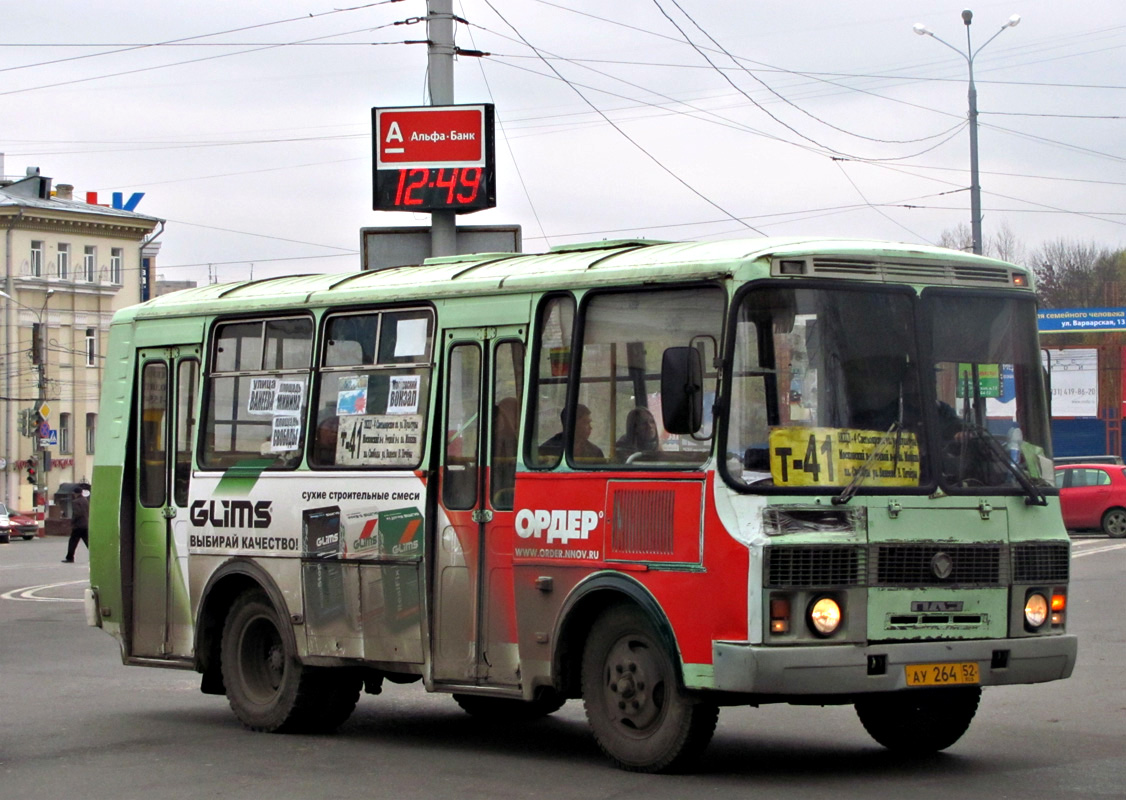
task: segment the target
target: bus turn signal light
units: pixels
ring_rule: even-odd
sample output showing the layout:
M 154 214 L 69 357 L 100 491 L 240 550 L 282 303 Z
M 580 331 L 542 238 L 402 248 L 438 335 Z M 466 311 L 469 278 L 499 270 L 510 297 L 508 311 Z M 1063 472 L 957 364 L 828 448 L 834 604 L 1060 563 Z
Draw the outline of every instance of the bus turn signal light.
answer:
M 770 630 L 771 634 L 784 634 L 789 632 L 790 608 L 790 603 L 787 597 L 775 595 L 770 598 Z
M 1056 627 L 1063 625 L 1066 608 L 1066 594 L 1059 590 L 1052 593 L 1051 602 L 1051 626 Z

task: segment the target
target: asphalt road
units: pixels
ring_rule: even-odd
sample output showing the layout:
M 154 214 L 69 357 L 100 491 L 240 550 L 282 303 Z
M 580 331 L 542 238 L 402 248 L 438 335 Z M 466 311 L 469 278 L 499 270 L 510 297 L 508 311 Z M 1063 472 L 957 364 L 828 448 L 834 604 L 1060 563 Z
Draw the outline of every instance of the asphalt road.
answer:
M 1080 661 L 1071 680 L 1046 685 L 987 689 L 971 730 L 945 754 L 910 762 L 890 755 L 867 737 L 851 707 L 811 708 L 780 706 L 723 710 L 714 740 L 695 775 L 647 776 L 616 771 L 602 758 L 586 726 L 581 703 L 572 701 L 551 718 L 518 727 L 487 726 L 465 714 L 446 695 L 428 695 L 418 686 L 389 686 L 381 696 L 364 696 L 356 713 L 336 735 L 320 737 L 255 734 L 243 730 L 221 697 L 201 695 L 195 673 L 121 666 L 116 642 L 100 630 L 86 628 L 80 596 L 88 575 L 84 548 L 75 565 L 60 564 L 66 540 L 44 539 L 0 545 L 0 799 L 261 798 L 585 798 L 846 798 L 923 800 L 927 798 L 1093 798 L 1126 796 L 1126 691 L 1122 677 L 1126 651 L 1126 615 L 1121 614 L 1126 564 L 1126 543 L 1088 536 L 1075 541 L 1069 628 L 1080 635 Z

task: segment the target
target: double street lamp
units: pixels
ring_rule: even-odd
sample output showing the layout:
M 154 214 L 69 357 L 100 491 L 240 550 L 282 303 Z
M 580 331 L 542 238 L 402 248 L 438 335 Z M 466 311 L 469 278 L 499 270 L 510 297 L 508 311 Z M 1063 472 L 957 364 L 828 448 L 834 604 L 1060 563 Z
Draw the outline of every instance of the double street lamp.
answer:
M 916 23 L 912 28 L 919 36 L 929 36 L 957 53 L 967 60 L 969 71 L 969 85 L 968 92 L 969 114 L 971 187 L 971 224 L 973 253 L 982 254 L 983 250 L 981 223 L 982 218 L 979 176 L 977 126 L 977 96 L 973 72 L 973 64 L 975 56 L 1005 30 L 1020 23 L 1021 17 L 1017 14 L 1013 14 L 1004 25 L 975 51 L 972 46 L 970 34 L 973 12 L 966 8 L 961 15 L 966 29 L 967 47 L 965 52 L 943 40 L 931 31 L 922 23 Z
M 6 292 L 0 290 L 0 297 L 35 314 L 39 336 L 38 341 L 32 336 L 32 356 L 37 368 L 37 397 L 36 414 L 43 407 L 46 401 L 47 373 L 47 332 L 43 323 L 43 317 L 49 301 L 55 290 L 50 288 L 46 290 L 42 305 L 38 310 L 17 300 Z M 38 453 L 38 465 L 35 475 L 36 506 L 46 505 L 43 493 L 46 487 L 46 450 L 42 448 L 38 428 L 33 433 L 33 453 Z

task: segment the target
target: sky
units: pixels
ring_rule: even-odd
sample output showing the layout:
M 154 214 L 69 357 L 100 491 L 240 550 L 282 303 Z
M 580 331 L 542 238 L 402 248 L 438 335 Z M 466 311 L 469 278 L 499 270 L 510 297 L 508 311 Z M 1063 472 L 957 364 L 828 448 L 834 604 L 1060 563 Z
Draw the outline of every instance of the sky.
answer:
M 455 60 L 455 102 L 496 104 L 497 208 L 458 217 L 463 225 L 521 225 L 525 252 L 601 239 L 711 240 L 751 236 L 819 235 L 936 244 L 944 232 L 970 225 L 966 34 L 960 2 L 890 0 L 454 0 L 457 46 L 489 55 Z M 157 270 L 160 278 L 204 282 L 360 269 L 360 228 L 428 224 L 428 215 L 372 211 L 371 107 L 427 105 L 424 0 L 395 0 L 346 6 L 320 0 L 42 1 L 4 4 L 0 48 L 0 147 L 7 176 L 22 176 L 28 166 L 75 188 L 75 196 L 145 193 L 135 210 L 166 220 Z M 1030 261 L 1042 244 L 1059 239 L 1126 248 L 1126 5 L 1119 0 L 1007 0 L 975 4 L 971 29 L 977 90 L 984 239 L 1007 235 Z M 911 30 L 920 21 L 947 45 Z M 1001 30 L 1014 13 L 1020 25 Z

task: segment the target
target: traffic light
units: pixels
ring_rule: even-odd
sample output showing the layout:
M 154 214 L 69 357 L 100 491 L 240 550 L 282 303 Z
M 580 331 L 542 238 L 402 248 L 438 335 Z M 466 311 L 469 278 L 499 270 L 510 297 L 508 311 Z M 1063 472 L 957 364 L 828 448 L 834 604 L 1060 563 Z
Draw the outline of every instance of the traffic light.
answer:
M 35 458 L 30 458 L 27 465 L 27 482 L 33 485 L 37 485 L 37 463 Z

